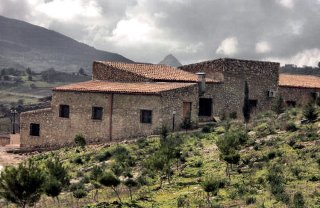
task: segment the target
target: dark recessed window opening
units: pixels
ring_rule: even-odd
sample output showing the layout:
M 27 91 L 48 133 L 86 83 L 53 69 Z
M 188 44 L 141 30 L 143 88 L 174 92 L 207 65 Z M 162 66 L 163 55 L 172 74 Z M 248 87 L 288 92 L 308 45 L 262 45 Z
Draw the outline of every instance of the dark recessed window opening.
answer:
M 296 101 L 286 101 L 287 106 L 291 107 L 295 107 L 296 105 Z
M 258 101 L 256 100 L 251 100 L 250 98 L 249 103 L 250 108 L 254 108 L 258 106 L 257 105 Z
M 143 123 L 152 123 L 152 111 L 150 110 L 141 110 L 140 113 L 140 122 Z
M 212 99 L 206 98 L 200 98 L 199 101 L 199 116 L 206 116 L 210 117 L 212 114 Z
M 317 92 L 311 92 L 311 96 L 313 100 L 315 100 L 319 97 L 319 93 Z
M 69 111 L 70 113 L 69 109 L 69 105 L 60 105 L 59 113 L 59 117 L 65 118 L 69 118 Z
M 40 124 L 31 123 L 30 126 L 30 135 L 33 136 L 40 136 Z
M 101 107 L 92 107 L 92 119 L 97 120 L 102 120 L 103 112 L 103 108 Z

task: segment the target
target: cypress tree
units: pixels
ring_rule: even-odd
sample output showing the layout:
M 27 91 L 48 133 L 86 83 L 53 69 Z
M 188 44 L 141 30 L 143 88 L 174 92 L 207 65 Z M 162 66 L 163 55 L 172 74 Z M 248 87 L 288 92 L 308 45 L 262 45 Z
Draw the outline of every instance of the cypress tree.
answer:
M 245 81 L 244 97 L 243 112 L 244 119 L 245 123 L 248 123 L 250 119 L 250 113 L 251 113 L 249 98 L 249 89 L 247 81 Z

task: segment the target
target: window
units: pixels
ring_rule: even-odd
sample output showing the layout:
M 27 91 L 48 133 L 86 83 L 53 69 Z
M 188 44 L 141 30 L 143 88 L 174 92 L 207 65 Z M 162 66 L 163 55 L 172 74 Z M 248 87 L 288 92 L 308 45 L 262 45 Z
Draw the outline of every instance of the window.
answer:
M 296 106 L 296 102 L 294 101 L 289 101 L 291 100 L 287 101 L 286 102 L 287 106 L 291 107 L 295 107 Z
M 143 123 L 152 123 L 152 111 L 150 110 L 141 110 L 140 113 L 140 122 Z
M 31 123 L 30 126 L 30 136 L 39 136 L 40 134 L 40 124 Z
M 257 107 L 257 105 L 258 101 L 256 100 L 251 100 L 250 98 L 249 103 L 250 109 Z
M 103 108 L 101 107 L 92 107 L 92 119 L 97 120 L 102 120 L 103 110 Z
M 69 105 L 60 105 L 59 113 L 59 117 L 65 118 L 69 118 Z
M 212 114 L 212 99 L 204 98 L 200 98 L 199 101 L 199 116 L 211 116 Z

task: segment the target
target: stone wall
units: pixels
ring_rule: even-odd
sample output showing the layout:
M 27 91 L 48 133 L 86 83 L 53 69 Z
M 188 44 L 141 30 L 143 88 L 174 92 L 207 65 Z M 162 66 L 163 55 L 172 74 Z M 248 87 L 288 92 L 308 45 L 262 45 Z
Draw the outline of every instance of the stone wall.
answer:
M 45 147 L 62 146 L 72 144 L 76 135 L 81 134 L 85 137 L 88 143 L 108 142 L 112 140 L 120 140 L 127 139 L 159 133 L 160 127 L 164 124 L 169 126 L 172 121 L 172 108 L 176 109 L 177 113 L 176 118 L 176 126 L 179 127 L 182 121 L 182 108 L 183 102 L 192 102 L 192 120 L 197 123 L 198 105 L 198 100 L 197 93 L 198 89 L 197 84 L 184 88 L 165 92 L 159 95 L 144 95 L 122 94 L 91 93 L 81 92 L 66 92 L 54 91 L 51 108 L 21 113 L 21 147 L 30 147 L 34 148 L 41 147 Z M 140 122 L 140 110 L 152 110 L 152 124 L 146 124 Z M 102 120 L 92 120 L 92 106 L 103 107 L 103 115 Z M 59 117 L 59 108 L 60 104 L 70 105 L 70 114 L 69 118 L 63 118 Z M 40 124 L 40 136 L 30 136 L 30 123 Z M 111 105 L 112 107 L 112 126 L 110 130 L 110 125 Z
M 153 81 L 151 80 L 146 78 L 142 76 L 137 75 L 137 74 L 122 70 L 118 69 L 112 67 L 99 62 L 93 62 L 92 76 L 93 80 L 102 80 L 118 82 L 144 82 Z
M 249 86 L 249 98 L 257 101 L 257 107 L 253 109 L 253 113 L 267 110 L 271 108 L 274 98 L 270 98 L 268 95 L 269 90 L 278 91 L 279 67 L 280 67 L 279 63 L 230 59 L 219 59 L 217 60 L 203 62 L 180 67 L 180 69 L 191 72 L 205 72 L 208 78 L 214 79 L 218 79 L 219 77 L 223 77 L 222 89 L 218 87 L 217 90 L 213 89 L 211 93 L 215 94 L 218 100 L 214 101 L 223 105 L 219 107 L 221 110 L 220 114 L 227 114 L 233 112 L 237 113 L 238 117 L 242 117 L 242 109 L 244 97 L 244 89 L 245 81 L 247 81 Z
M 291 87 L 287 87 L 279 86 L 279 92 L 285 102 L 289 102 L 293 101 L 297 103 L 295 104 L 298 106 L 303 106 L 313 101 L 312 93 L 317 92 L 319 92 L 320 94 L 320 89 L 310 88 L 305 88 Z

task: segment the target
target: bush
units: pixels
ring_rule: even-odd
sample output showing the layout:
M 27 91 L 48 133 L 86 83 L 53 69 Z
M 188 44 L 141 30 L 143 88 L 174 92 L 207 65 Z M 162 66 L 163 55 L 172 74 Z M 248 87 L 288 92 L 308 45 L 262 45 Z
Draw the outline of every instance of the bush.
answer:
M 285 104 L 283 98 L 281 96 L 277 96 L 274 103 L 272 107 L 272 110 L 279 115 L 280 114 L 284 112 L 285 110 Z
M 217 194 L 219 189 L 220 181 L 216 179 L 212 176 L 208 176 L 207 178 L 206 176 L 201 184 L 202 187 L 205 192 L 207 192 L 208 195 L 208 197 L 211 192 L 214 196 L 215 195 Z
M 86 141 L 84 137 L 80 134 L 78 134 L 78 136 L 77 134 L 74 140 L 74 141 L 76 145 L 81 147 L 84 148 L 86 144 Z
M 62 189 L 62 185 L 58 180 L 54 179 L 48 179 L 50 180 L 46 183 L 45 188 L 44 190 L 47 196 L 53 197 L 53 198 L 58 196 L 61 193 Z
M 202 130 L 203 133 L 210 133 L 211 131 L 211 127 L 207 125 L 203 127 Z
M 301 192 L 297 192 L 294 194 L 293 203 L 295 208 L 304 208 L 305 206 L 304 198 Z
M 21 207 L 32 206 L 40 199 L 43 189 L 45 182 L 45 176 L 42 169 L 39 166 L 39 165 L 31 161 L 27 161 L 29 162 L 21 163 L 16 167 L 10 166 L 5 168 L 1 173 L 0 178 L 0 196 L 8 201 L 16 204 Z
M 303 113 L 306 119 L 310 122 L 314 122 L 318 117 L 318 113 L 316 108 L 315 105 L 310 103 L 311 104 L 309 104 L 306 106 L 305 107 Z
M 255 204 L 256 202 L 256 198 L 252 196 L 250 198 L 249 196 L 246 200 L 246 205 Z
M 83 189 L 78 189 L 74 191 L 73 192 L 73 196 L 78 199 L 79 199 L 83 198 L 87 196 L 87 191 L 86 191 Z
M 232 119 L 237 119 L 237 112 L 233 112 L 229 113 L 229 118 Z
M 96 158 L 99 162 L 105 161 L 111 158 L 112 156 L 112 154 L 107 150 L 97 155 Z
M 298 129 L 295 123 L 293 122 L 288 122 L 285 127 L 286 131 L 290 131 L 293 132 L 298 130 Z
M 77 156 L 73 161 L 73 163 L 82 165 L 83 163 L 83 161 L 81 157 L 79 156 Z

